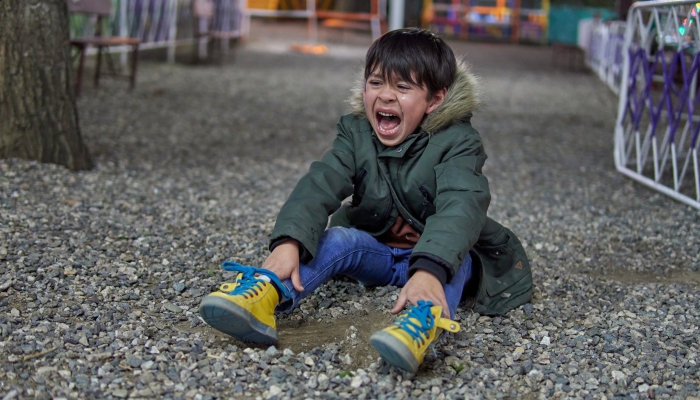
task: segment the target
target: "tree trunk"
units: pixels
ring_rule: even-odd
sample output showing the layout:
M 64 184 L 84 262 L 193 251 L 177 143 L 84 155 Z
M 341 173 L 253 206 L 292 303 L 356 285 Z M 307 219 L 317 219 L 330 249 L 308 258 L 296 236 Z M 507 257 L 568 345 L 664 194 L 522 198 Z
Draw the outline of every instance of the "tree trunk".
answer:
M 69 33 L 69 20 L 66 0 L 0 0 L 0 158 L 17 157 L 62 165 L 72 170 L 92 169 L 93 164 L 88 151 L 81 138 L 73 86 Z

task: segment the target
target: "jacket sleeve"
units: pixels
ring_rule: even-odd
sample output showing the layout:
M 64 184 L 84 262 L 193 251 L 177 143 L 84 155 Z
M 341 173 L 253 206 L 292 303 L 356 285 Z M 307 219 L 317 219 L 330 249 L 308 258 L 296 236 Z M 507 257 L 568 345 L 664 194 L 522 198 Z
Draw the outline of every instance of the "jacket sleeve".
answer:
M 435 214 L 427 218 L 424 231 L 413 251 L 410 263 L 409 274 L 430 264 L 437 264 L 444 268 L 447 273 L 447 282 L 453 277 L 470 250 L 475 244 L 486 221 L 487 210 L 490 203 L 490 194 L 487 178 L 481 173 L 486 157 L 479 135 L 469 126 L 469 131 L 460 140 L 450 146 L 439 164 L 434 167 L 436 178 Z
M 303 246 L 302 255 L 306 254 L 306 259 L 301 262 L 308 262 L 315 256 L 320 238 L 328 223 L 328 217 L 340 207 L 343 200 L 352 194 L 353 186 L 352 179 L 355 169 L 355 163 L 351 131 L 345 128 L 341 120 L 337 126 L 338 134 L 334 140 L 332 148 L 325 153 L 320 161 L 313 162 L 308 171 L 299 181 L 279 212 L 270 240 L 270 247 L 274 246 L 282 238 L 291 238 L 296 240 Z

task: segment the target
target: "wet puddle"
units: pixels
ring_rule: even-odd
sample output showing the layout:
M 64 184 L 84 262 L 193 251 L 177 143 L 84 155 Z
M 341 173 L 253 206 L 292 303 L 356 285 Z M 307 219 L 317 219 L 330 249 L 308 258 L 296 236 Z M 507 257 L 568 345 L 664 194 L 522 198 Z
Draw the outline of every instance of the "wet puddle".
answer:
M 370 316 L 357 314 L 338 317 L 328 321 L 306 320 L 296 321 L 285 319 L 279 321 L 278 331 L 279 335 L 279 342 L 276 346 L 279 350 L 290 349 L 295 353 L 308 352 L 313 349 L 332 344 L 340 345 L 339 356 L 350 355 L 352 361 L 349 368 L 360 368 L 365 367 L 376 360 L 378 355 L 369 343 L 369 338 L 373 333 L 390 325 L 396 317 L 389 314 L 379 314 Z M 192 328 L 184 323 L 177 326 L 178 331 L 197 332 L 202 336 L 213 335 L 217 337 L 217 342 L 223 345 L 228 342 L 235 342 L 239 346 L 247 346 L 205 325 Z

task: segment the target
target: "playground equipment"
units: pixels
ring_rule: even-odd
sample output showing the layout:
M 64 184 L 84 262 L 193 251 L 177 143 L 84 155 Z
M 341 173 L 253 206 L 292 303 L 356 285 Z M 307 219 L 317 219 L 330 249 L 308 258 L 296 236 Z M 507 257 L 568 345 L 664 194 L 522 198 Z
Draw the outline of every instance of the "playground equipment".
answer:
M 550 0 L 520 0 L 518 36 L 520 41 L 538 42 L 544 44 L 547 42 L 549 22 L 548 21 L 548 15 L 550 7 Z
M 698 78 L 700 67 L 700 4 L 695 1 L 669 0 L 635 2 L 628 14 L 623 46 L 623 63 L 618 112 L 615 130 L 615 163 L 618 171 L 644 184 L 693 207 L 700 209 L 700 169 L 698 158 L 700 119 L 698 88 Z
M 527 42 L 546 43 L 547 39 L 549 0 L 425 0 L 424 22 L 439 33 L 452 34 L 464 39 L 475 38 L 485 39 L 508 40 L 514 43 L 521 42 Z

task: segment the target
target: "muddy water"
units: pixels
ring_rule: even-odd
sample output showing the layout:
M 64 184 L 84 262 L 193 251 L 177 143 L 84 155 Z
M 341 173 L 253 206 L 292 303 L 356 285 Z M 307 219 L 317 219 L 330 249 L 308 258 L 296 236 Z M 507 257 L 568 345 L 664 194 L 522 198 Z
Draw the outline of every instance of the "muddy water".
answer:
M 366 367 L 377 360 L 379 354 L 370 346 L 369 339 L 371 334 L 388 326 L 393 322 L 395 316 L 388 314 L 376 314 L 369 317 L 363 312 L 335 318 L 331 321 L 320 321 L 311 318 L 307 320 L 281 320 L 278 327 L 279 343 L 275 346 L 280 350 L 289 349 L 296 353 L 305 352 L 331 344 L 340 345 L 338 355 L 344 358 L 349 354 L 350 358 L 349 370 Z M 188 324 L 184 323 L 177 326 L 178 330 L 199 333 L 203 335 L 217 337 L 216 341 L 221 343 L 230 342 L 241 347 L 249 347 L 249 344 L 243 344 L 230 337 L 207 326 L 202 326 L 190 328 Z
M 280 337 L 279 348 L 288 348 L 296 353 L 309 351 L 314 348 L 334 343 L 342 346 L 339 353 L 342 357 L 349 353 L 352 361 L 350 366 L 353 369 L 366 367 L 378 357 L 377 353 L 370 347 L 369 340 L 371 334 L 388 326 L 392 323 L 395 317 L 381 314 L 370 316 L 357 314 L 337 318 L 332 321 L 305 321 L 295 326 L 280 325 L 279 329 Z

